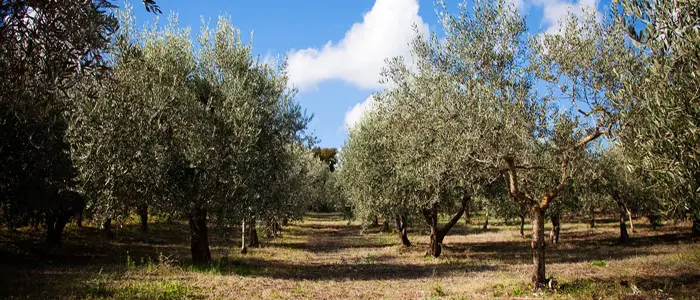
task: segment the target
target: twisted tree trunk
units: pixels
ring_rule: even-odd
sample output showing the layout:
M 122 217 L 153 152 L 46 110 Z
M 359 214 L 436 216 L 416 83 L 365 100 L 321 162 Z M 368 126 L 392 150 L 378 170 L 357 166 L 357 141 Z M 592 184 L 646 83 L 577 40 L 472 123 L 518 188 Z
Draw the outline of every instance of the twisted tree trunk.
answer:
M 211 256 L 208 239 L 207 218 L 207 211 L 203 208 L 196 208 L 190 213 L 189 222 L 191 233 L 191 251 L 192 259 L 194 264 L 205 264 L 211 262 Z
M 395 225 L 401 241 L 403 246 L 411 246 L 411 242 L 409 240 L 407 236 L 407 226 L 405 217 L 402 215 L 397 215 L 395 219 Z
M 441 253 L 443 240 L 447 233 L 459 220 L 462 216 L 466 208 L 466 204 L 471 199 L 470 196 L 463 196 L 462 203 L 460 210 L 442 228 L 438 228 L 438 210 L 437 206 L 434 206 L 430 209 L 424 210 L 423 214 L 427 223 L 431 230 L 430 239 L 430 254 L 434 257 L 439 257 Z

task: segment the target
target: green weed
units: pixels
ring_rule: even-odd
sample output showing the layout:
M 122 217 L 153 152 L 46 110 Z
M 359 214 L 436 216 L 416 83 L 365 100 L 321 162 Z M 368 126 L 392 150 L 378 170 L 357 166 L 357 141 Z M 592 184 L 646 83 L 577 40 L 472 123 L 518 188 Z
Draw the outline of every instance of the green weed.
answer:
M 447 295 L 446 291 L 444 289 L 439 281 L 435 283 L 431 289 L 431 296 L 436 297 L 443 297 Z
M 594 260 L 596 261 L 592 261 L 591 264 L 592 266 L 601 267 L 606 267 L 608 266 L 608 262 L 603 260 Z

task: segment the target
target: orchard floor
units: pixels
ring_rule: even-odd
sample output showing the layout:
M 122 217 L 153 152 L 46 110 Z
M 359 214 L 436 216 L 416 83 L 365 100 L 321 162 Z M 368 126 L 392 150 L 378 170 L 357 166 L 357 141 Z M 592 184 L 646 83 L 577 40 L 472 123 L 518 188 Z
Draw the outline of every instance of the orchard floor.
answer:
M 338 214 L 310 214 L 304 220 L 286 227 L 281 238 L 263 241 L 264 247 L 250 250 L 247 255 L 240 255 L 234 234 L 240 231 L 235 228 L 211 228 L 210 233 L 214 263 L 207 267 L 192 267 L 189 261 L 188 227 L 184 224 L 150 224 L 150 233 L 140 233 L 135 225 L 125 225 L 114 239 L 106 239 L 94 228 L 69 228 L 62 248 L 46 248 L 31 229 L 14 232 L 0 231 L 0 298 L 73 298 L 172 299 L 193 298 L 276 299 L 280 298 L 359 299 L 461 299 L 488 298 L 629 299 L 700 298 L 700 243 L 688 237 L 689 224 L 666 224 L 656 231 L 639 224 L 629 244 L 617 245 L 618 227 L 613 221 L 601 222 L 592 231 L 582 223 L 563 223 L 560 244 L 547 247 L 547 273 L 558 281 L 557 290 L 533 294 L 528 287 L 532 268 L 528 240 L 521 237 L 517 225 L 496 224 L 483 233 L 480 225 L 466 226 L 462 220 L 446 237 L 442 255 L 438 260 L 425 256 L 428 240 L 427 229 L 419 227 L 413 229 L 409 237 L 414 245 L 408 248 L 399 247 L 397 235 L 379 232 L 379 227 L 364 230 L 356 223 L 347 224 Z

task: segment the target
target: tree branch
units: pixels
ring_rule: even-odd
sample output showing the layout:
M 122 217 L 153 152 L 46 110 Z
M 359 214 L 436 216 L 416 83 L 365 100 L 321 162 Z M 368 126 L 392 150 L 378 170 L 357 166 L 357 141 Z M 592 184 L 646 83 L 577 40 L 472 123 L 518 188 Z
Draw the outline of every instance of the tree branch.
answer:
M 508 176 L 504 175 L 504 179 L 508 185 L 508 189 L 510 196 L 519 202 L 527 204 L 533 204 L 532 199 L 519 191 L 517 180 L 517 168 L 514 161 L 513 157 L 509 156 L 502 157 L 508 166 Z
M 439 230 L 440 235 L 446 235 L 447 232 L 457 223 L 464 213 L 466 209 L 467 203 L 471 200 L 471 196 L 469 195 L 464 195 L 462 199 L 461 207 L 457 214 L 453 216 L 454 217 Z

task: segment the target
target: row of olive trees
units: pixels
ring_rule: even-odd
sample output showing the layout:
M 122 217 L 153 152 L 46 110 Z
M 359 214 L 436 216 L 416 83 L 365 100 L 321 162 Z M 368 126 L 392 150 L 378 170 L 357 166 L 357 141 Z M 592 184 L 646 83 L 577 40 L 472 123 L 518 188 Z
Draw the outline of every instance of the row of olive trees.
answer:
M 673 191 L 682 190 L 677 198 L 651 197 L 648 207 L 683 204 L 697 213 L 697 143 L 692 144 L 697 135 L 697 85 L 698 37 L 692 26 L 698 22 L 697 5 L 661 2 L 648 7 L 625 2 L 600 21 L 592 11 L 582 17 L 570 16 L 557 34 L 527 35 L 524 19 L 503 1 L 483 1 L 472 5 L 462 4 L 457 12 L 448 11 L 443 4 L 440 16 L 445 38 L 417 36 L 413 43 L 413 67 L 407 66 L 401 58 L 391 60 L 382 74 L 391 87 L 376 96 L 376 105 L 351 132 L 343 151 L 344 160 L 341 172 L 348 195 L 361 215 L 381 214 L 401 220 L 410 215 L 423 217 L 431 230 L 431 254 L 439 257 L 444 236 L 457 221 L 473 197 L 498 198 L 500 193 L 531 214 L 533 225 L 532 249 L 534 266 L 533 285 L 538 288 L 546 283 L 544 222 L 547 214 L 558 229 L 562 211 L 579 203 L 590 190 L 599 188 L 619 206 L 621 218 L 621 239 L 626 239 L 624 219 L 634 201 L 643 201 L 645 179 L 673 185 Z M 630 160 L 616 149 L 594 151 L 594 145 L 602 136 L 622 140 L 622 148 L 645 158 Z M 662 180 L 648 176 L 647 160 L 669 162 L 670 169 L 650 171 L 669 175 L 674 180 Z M 644 123 L 646 117 L 663 118 L 665 108 L 680 116 L 676 119 Z M 678 8 L 692 16 L 674 17 L 682 20 L 666 21 L 663 15 Z M 444 227 L 437 226 L 438 213 L 456 212 Z M 639 22 L 630 16 L 648 19 L 643 34 L 635 34 Z M 691 138 L 690 144 L 686 139 L 664 140 L 666 134 Z M 657 86 L 673 89 L 678 95 L 661 93 Z M 663 104 L 666 97 L 676 97 L 674 106 Z M 659 33 L 671 40 L 659 43 Z M 660 142 L 642 142 L 649 139 Z
M 295 90 L 288 90 L 284 64 L 275 66 L 263 63 L 252 54 L 252 46 L 241 41 L 238 31 L 222 18 L 215 29 L 204 28 L 194 44 L 188 30 L 179 28 L 174 18 L 165 28 L 136 29 L 129 9 L 121 11 L 120 19 L 112 13 L 113 5 L 107 1 L 51 2 L 26 0 L 4 2 L 0 5 L 2 41 L 0 115 L 0 212 L 3 224 L 11 228 L 31 225 L 44 227 L 49 243 L 60 244 L 63 229 L 73 216 L 84 214 L 103 223 L 104 230 L 110 231 L 113 220 L 124 218 L 136 210 L 141 218 L 143 230 L 147 230 L 149 213 L 162 213 L 190 221 L 192 258 L 197 263 L 210 261 L 207 227 L 213 220 L 223 225 L 240 224 L 243 229 L 243 249 L 257 243 L 256 223 L 278 231 L 281 223 L 302 217 L 314 195 L 322 194 L 326 165 L 315 158 L 308 148 L 313 139 L 304 132 L 309 120 L 294 99 Z M 154 1 L 146 0 L 146 10 L 160 12 Z
M 284 65 L 276 67 L 263 63 L 253 55 L 251 45 L 242 42 L 238 31 L 224 18 L 220 18 L 215 29 L 204 27 L 197 37 L 197 48 L 190 37 L 189 29 L 181 29 L 173 18 L 165 28 L 134 29 L 132 16 L 128 9 L 120 13 L 121 24 L 109 53 L 111 68 L 110 77 L 98 82 L 91 80 L 83 81 L 71 111 L 67 135 L 82 191 L 88 200 L 88 208 L 109 227 L 112 219 L 128 214 L 138 207 L 145 227 L 148 210 L 171 212 L 190 221 L 192 258 L 195 263 L 210 262 L 207 227 L 211 219 L 223 224 L 239 223 L 242 228 L 242 251 L 258 244 L 256 223 L 261 222 L 274 228 L 283 220 L 299 219 L 311 198 L 306 196 L 323 187 L 315 181 L 325 166 L 304 149 L 307 138 L 304 131 L 309 120 L 294 99 L 294 90 L 288 89 Z
M 69 145 L 64 139 L 67 128 L 66 116 L 73 99 L 70 94 L 79 80 L 99 77 L 103 74 L 106 58 L 103 54 L 117 26 L 117 20 L 109 11 L 112 5 L 109 1 L 54 1 L 19 0 L 15 1 L 3 1 L 0 5 L 0 95 L 0 207 L 1 223 L 11 229 L 28 225 L 44 227 L 47 233 L 47 242 L 59 243 L 63 229 L 71 216 L 82 209 L 84 201 L 75 191 L 76 170 L 73 168 Z M 157 9 L 153 1 L 148 1 L 150 9 Z

